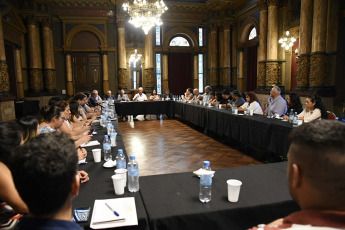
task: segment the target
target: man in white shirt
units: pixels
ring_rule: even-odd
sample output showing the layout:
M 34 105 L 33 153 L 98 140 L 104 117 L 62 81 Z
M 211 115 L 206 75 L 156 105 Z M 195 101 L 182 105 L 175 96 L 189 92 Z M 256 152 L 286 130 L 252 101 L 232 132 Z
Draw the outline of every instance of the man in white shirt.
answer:
M 139 89 L 139 92 L 133 97 L 133 101 L 147 101 L 147 97 L 146 94 L 143 93 L 143 89 L 141 86 Z

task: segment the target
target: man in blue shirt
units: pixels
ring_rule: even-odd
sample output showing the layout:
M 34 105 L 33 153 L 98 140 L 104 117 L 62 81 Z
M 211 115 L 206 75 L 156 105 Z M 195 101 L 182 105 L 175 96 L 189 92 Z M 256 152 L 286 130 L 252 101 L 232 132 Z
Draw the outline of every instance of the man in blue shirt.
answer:
M 269 103 L 269 104 L 265 112 L 265 115 L 271 116 L 273 115 L 277 115 L 281 116 L 285 114 L 287 110 L 287 104 L 284 98 L 281 97 L 281 91 L 279 87 L 277 86 L 273 86 L 273 87 L 271 90 L 270 95 L 272 99 Z
M 104 96 L 104 100 L 112 100 L 116 101 L 116 99 L 114 95 L 111 94 L 113 93 L 109 90 L 108 92 L 107 90 L 107 94 Z
M 16 227 L 19 230 L 33 229 L 46 230 L 63 230 L 67 229 L 82 230 L 80 226 L 71 221 L 72 208 L 71 201 L 73 197 L 78 195 L 80 183 L 80 179 L 77 172 L 78 162 L 77 152 L 74 146 L 74 142 L 69 135 L 62 132 L 54 132 L 39 135 L 25 144 L 17 148 L 13 153 L 10 163 L 10 167 L 15 185 L 20 195 L 29 208 L 29 216 L 23 217 Z

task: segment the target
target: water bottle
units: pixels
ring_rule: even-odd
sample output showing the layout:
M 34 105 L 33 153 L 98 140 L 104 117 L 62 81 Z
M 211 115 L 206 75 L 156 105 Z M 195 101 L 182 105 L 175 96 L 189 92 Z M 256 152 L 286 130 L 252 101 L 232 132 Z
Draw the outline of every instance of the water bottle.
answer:
M 298 125 L 298 118 L 297 113 L 296 111 L 293 119 L 293 127 L 297 127 Z
M 128 190 L 131 192 L 135 192 L 139 191 L 139 173 L 138 164 L 135 160 L 135 156 L 131 155 L 130 157 L 130 161 L 129 161 L 127 166 L 128 174 Z
M 106 112 L 103 112 L 103 114 L 101 118 L 102 120 L 102 127 L 106 127 L 107 118 L 106 114 L 107 116 Z
M 289 122 L 292 123 L 293 123 L 294 117 L 294 113 L 292 108 L 290 111 L 289 118 Z
M 110 133 L 111 147 L 115 147 L 116 145 L 116 137 L 117 135 L 116 130 L 115 130 L 113 125 L 112 125 Z
M 123 153 L 123 149 L 118 149 L 118 152 L 116 158 L 116 168 L 119 169 L 125 169 L 126 167 L 126 159 L 124 154 Z
M 107 133 L 109 137 L 110 135 L 112 125 L 110 117 L 109 116 L 106 122 Z
M 200 176 L 200 185 L 199 200 L 204 203 L 211 201 L 211 197 L 212 181 L 212 175 L 209 161 L 204 161 L 203 171 L 201 175 Z
M 103 147 L 104 155 L 104 160 L 107 161 L 112 160 L 111 151 L 111 147 L 110 138 L 109 140 L 108 135 L 104 135 Z

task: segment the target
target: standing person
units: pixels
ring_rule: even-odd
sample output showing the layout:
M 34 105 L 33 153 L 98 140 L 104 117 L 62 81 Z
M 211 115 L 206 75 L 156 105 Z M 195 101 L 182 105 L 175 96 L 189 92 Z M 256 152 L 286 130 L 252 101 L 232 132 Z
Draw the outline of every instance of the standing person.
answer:
M 274 115 L 278 114 L 280 116 L 284 115 L 286 113 L 287 109 L 287 104 L 284 98 L 281 97 L 281 91 L 279 87 L 277 86 L 273 86 L 271 90 L 270 95 L 272 99 L 267 108 L 265 111 L 265 115 L 271 116 Z
M 255 114 L 259 114 L 262 115 L 263 113 L 262 109 L 257 96 L 254 92 L 246 92 L 246 101 L 242 106 L 238 107 L 238 111 L 247 111 L 248 109 L 253 110 L 254 115 Z
M 168 88 L 165 90 L 165 94 L 163 96 L 164 100 L 173 100 L 173 95 Z
M 19 125 L 14 122 L 0 122 L 0 186 L 0 229 L 11 229 L 15 226 L 19 219 L 22 215 L 18 213 L 24 214 L 28 213 L 28 208 L 25 202 L 23 201 L 16 188 L 13 179 L 12 174 L 9 167 L 9 161 L 12 155 L 12 151 L 18 146 L 24 143 L 22 135 L 22 131 Z
M 138 90 L 140 91 L 133 97 L 133 101 L 147 101 L 147 97 L 146 94 L 143 93 L 143 88 L 141 87 L 140 86 Z
M 106 95 L 104 95 L 104 99 L 105 101 L 108 100 L 114 100 L 115 101 L 116 100 L 114 95 L 111 94 L 113 93 L 109 90 L 108 90 Z
M 308 96 L 306 99 L 306 108 L 299 114 L 298 115 L 299 120 L 303 120 L 305 123 L 316 120 L 320 120 L 322 118 L 327 119 L 327 113 L 326 109 L 325 109 L 320 97 L 314 95 L 312 96 Z
M 119 93 L 117 99 L 118 102 L 122 101 L 120 102 L 130 101 L 130 100 L 127 94 L 125 94 L 125 90 L 123 89 L 121 89 L 120 91 L 120 95 Z
M 29 215 L 22 218 L 17 227 L 18 230 L 35 229 L 57 229 L 61 230 L 66 229 L 83 230 L 78 224 L 72 222 L 72 198 L 78 195 L 80 184 L 80 178 L 77 172 L 78 166 L 78 160 L 73 141 L 67 134 L 57 132 L 53 133 L 49 133 L 38 136 L 16 150 L 13 155 L 10 164 L 14 182 L 20 195 L 28 205 L 29 209 Z
M 345 198 L 344 194 L 345 182 L 345 123 L 323 120 L 316 121 L 304 124 L 293 129 L 289 135 L 289 139 L 290 145 L 288 153 L 287 174 L 287 182 L 290 193 L 294 200 L 299 206 L 301 210 L 293 213 L 281 219 L 279 219 L 265 226 L 260 226 L 260 229 L 267 230 L 294 229 L 345 229 Z M 258 230 L 258 227 L 254 227 L 253 230 Z

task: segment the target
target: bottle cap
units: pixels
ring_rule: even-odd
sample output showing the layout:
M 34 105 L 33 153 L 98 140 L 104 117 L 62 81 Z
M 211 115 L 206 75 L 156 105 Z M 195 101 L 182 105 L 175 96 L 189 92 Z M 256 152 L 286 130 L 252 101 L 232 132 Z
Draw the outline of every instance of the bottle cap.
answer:
M 208 161 L 204 161 L 204 166 L 210 166 L 210 162 Z
M 123 149 L 118 149 L 118 153 L 122 153 L 121 154 L 123 153 Z
M 130 155 L 130 160 L 135 160 L 135 156 L 134 155 Z

